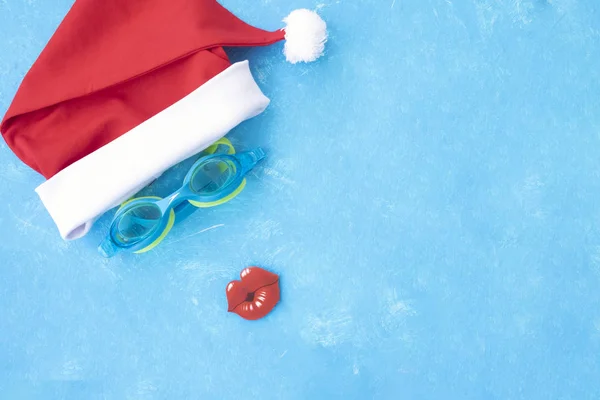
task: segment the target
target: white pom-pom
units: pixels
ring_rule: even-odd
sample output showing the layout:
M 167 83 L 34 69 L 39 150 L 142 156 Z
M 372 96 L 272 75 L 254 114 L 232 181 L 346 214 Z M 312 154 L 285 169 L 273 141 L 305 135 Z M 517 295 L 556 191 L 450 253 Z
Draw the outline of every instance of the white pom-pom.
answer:
M 300 62 L 313 62 L 324 54 L 325 43 L 327 40 L 327 28 L 326 24 L 323 20 L 316 12 L 306 9 L 300 9 L 292 12 L 283 20 L 286 25 L 285 30 L 285 40 L 284 51 L 287 61 L 293 64 Z

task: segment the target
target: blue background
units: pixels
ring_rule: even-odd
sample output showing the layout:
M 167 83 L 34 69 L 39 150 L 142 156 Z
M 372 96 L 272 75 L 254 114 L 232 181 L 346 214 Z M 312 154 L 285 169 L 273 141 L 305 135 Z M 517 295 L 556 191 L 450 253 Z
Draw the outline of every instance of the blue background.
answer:
M 478 399 L 600 399 L 600 3 L 596 0 L 268 0 L 257 1 L 227 0 L 222 3 L 245 20 L 266 29 L 279 29 L 281 18 L 297 7 L 317 9 L 329 24 L 330 36 L 326 56 L 313 64 L 289 65 L 281 54 L 282 46 L 228 51 L 234 61 L 249 59 L 254 76 L 273 103 L 264 114 L 236 128 L 229 136 L 240 149 L 261 145 L 269 150 L 269 159 L 254 171 L 243 194 L 224 206 L 198 212 L 174 230 L 162 246 L 143 256 L 123 255 L 109 261 L 97 256 L 96 247 L 108 226 L 110 214 L 99 221 L 87 238 L 65 244 L 33 190 L 42 180 L 0 143 L 0 182 L 4 202 L 0 210 L 0 398 L 5 399 Z M 0 111 L 6 111 L 20 81 L 68 9 L 71 0 L 0 0 Z M 266 319 L 251 323 L 226 312 L 225 287 L 246 265 L 261 265 L 281 275 L 282 301 Z M 170 182 L 164 180 L 154 190 L 165 193 Z

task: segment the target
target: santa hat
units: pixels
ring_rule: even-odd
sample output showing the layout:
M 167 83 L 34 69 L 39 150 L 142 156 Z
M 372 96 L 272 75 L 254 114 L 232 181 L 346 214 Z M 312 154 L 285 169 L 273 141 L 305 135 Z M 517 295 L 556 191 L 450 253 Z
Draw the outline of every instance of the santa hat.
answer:
M 247 61 L 231 64 L 223 46 L 257 46 L 273 44 L 285 38 L 284 53 L 291 63 L 313 61 L 322 55 L 327 35 L 325 24 L 317 14 L 308 10 L 295 10 L 284 21 L 288 26 L 273 33 L 246 24 L 213 0 L 77 0 L 23 81 L 0 127 L 4 139 L 20 159 L 48 179 L 36 189 L 64 239 L 78 239 L 87 233 L 96 218 L 134 194 L 170 167 L 206 148 L 240 123 L 261 113 L 269 103 L 252 77 Z

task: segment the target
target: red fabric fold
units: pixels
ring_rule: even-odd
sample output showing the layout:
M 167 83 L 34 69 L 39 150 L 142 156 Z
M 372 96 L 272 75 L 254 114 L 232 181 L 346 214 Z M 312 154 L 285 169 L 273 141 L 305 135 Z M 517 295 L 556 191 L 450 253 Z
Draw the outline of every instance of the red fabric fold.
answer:
M 27 165 L 49 178 L 68 166 L 120 136 L 179 100 L 231 65 L 222 46 L 249 46 L 268 45 L 284 39 L 284 31 L 269 32 L 250 26 L 236 17 L 214 0 L 77 0 L 45 48 L 24 79 L 0 127 L 7 144 Z M 170 136 L 166 131 L 165 140 Z

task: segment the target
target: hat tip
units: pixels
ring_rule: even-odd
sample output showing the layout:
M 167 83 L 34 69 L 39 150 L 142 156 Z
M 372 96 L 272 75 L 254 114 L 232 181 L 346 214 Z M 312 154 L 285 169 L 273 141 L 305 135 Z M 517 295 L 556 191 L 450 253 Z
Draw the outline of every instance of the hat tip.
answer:
M 293 11 L 283 20 L 286 25 L 284 29 L 285 35 L 284 53 L 287 61 L 293 64 L 301 62 L 311 62 L 316 60 L 324 54 L 325 43 L 328 37 L 326 22 L 314 11 L 306 9 L 299 9 Z

